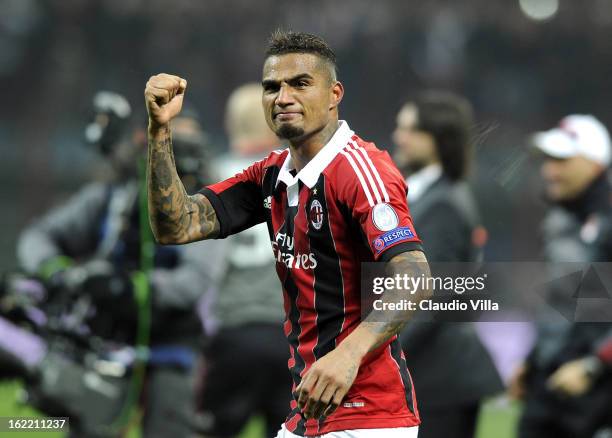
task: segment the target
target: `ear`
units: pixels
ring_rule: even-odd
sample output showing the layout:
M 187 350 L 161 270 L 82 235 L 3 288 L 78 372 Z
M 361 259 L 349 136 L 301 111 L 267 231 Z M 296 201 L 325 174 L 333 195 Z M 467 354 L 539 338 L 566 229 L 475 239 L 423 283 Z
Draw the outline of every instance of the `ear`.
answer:
M 331 100 L 329 110 L 332 110 L 338 107 L 343 97 L 344 93 L 344 88 L 341 82 L 335 81 L 330 90 L 331 94 Z

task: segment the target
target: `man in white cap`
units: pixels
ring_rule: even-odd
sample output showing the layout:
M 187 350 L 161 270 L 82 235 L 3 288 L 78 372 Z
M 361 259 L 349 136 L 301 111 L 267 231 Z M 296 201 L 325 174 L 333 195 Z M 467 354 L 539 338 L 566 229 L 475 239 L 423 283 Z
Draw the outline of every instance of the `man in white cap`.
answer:
M 546 156 L 542 167 L 542 176 L 545 182 L 547 197 L 554 202 L 567 202 L 581 198 L 598 178 L 605 179 L 604 174 L 610 163 L 610 137 L 604 125 L 591 115 L 570 115 L 561 120 L 559 126 L 548 131 L 535 134 L 533 138 L 534 146 Z
M 549 264 L 549 270 L 552 276 L 547 301 L 556 312 L 557 318 L 544 318 L 538 325 L 538 338 L 534 349 L 517 372 L 510 386 L 510 394 L 525 401 L 525 408 L 519 426 L 519 437 L 524 438 L 588 438 L 612 432 L 612 410 L 612 318 L 601 318 L 600 308 L 578 312 L 577 299 L 597 279 L 596 290 L 600 293 L 607 293 L 601 279 L 601 264 L 583 272 L 580 287 L 567 278 L 592 262 L 604 262 L 612 259 L 612 190 L 607 171 L 610 163 L 610 137 L 605 127 L 592 115 L 570 115 L 561 120 L 557 128 L 533 135 L 532 146 L 543 155 L 541 173 L 545 186 L 545 193 L 552 206 L 543 223 L 544 257 Z

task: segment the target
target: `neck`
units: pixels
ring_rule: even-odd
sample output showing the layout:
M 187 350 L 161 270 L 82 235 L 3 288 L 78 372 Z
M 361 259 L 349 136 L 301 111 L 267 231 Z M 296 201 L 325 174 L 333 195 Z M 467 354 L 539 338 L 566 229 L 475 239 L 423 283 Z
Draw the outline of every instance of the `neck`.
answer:
M 433 159 L 429 161 L 424 161 L 408 164 L 403 167 L 402 172 L 405 178 L 413 175 L 421 171 L 427 167 L 431 165 L 436 164 L 441 165 L 440 160 Z
M 339 124 L 338 120 L 334 119 L 320 130 L 309 135 L 298 139 L 291 140 L 289 144 L 293 165 L 298 173 L 330 140 L 338 128 Z

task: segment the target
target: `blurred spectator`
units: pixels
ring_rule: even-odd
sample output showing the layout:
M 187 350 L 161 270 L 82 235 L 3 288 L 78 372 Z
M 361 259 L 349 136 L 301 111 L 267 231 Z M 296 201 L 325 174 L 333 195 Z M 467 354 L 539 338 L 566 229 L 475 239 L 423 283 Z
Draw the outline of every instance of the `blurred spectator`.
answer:
M 474 124 L 471 105 L 463 97 L 440 91 L 430 91 L 403 106 L 397 117 L 394 138 L 396 144 L 395 159 L 401 171 L 407 176 L 409 205 L 415 225 L 422 240 L 425 252 L 435 272 L 435 262 L 474 262 L 482 259 L 482 248 L 486 240 L 486 232 L 481 225 L 476 202 L 466 180 L 472 157 L 472 129 Z M 419 410 L 422 420 L 419 432 L 420 438 L 470 437 L 474 435 L 480 402 L 485 397 L 495 394 L 503 389 L 500 378 L 491 359 L 479 339 L 472 323 L 413 322 L 400 334 L 408 365 L 413 375 Z
M 77 139 L 83 123 L 83 97 L 92 94 L 100 86 L 125 89 L 130 100 L 141 101 L 142 78 L 159 70 L 180 72 L 190 79 L 189 97 L 196 102 L 212 139 L 222 138 L 222 123 L 219 110 L 233 86 L 259 75 L 263 36 L 278 26 L 321 33 L 336 47 L 346 88 L 351 90 L 342 104 L 346 117 L 363 128 L 364 136 L 386 144 L 399 96 L 411 95 L 424 87 L 445 87 L 465 94 L 474 105 L 487 132 L 487 143 L 478 149 L 478 177 L 487 183 L 474 186 L 489 235 L 486 256 L 488 260 L 530 260 L 541 250 L 541 241 L 528 235 L 541 216 L 542 206 L 533 195 L 533 180 L 519 147 L 526 133 L 550 124 L 566 112 L 588 109 L 598 114 L 605 125 L 612 123 L 612 109 L 608 95 L 612 66 L 608 56 L 612 51 L 612 10 L 608 0 L 492 2 L 485 0 L 440 3 L 409 0 L 352 1 L 348 15 L 345 3 L 322 0 L 295 2 L 232 0 L 230 8 L 227 1 L 176 0 L 169 9 L 167 1 L 123 0 L 76 1 L 72 0 L 0 0 L 0 88 L 7 104 L 0 107 L 0 197 L 8 207 L 1 218 L 0 264 L 6 268 L 16 263 L 13 249 L 22 224 L 90 179 L 90 165 L 97 157 L 83 149 Z M 556 16 L 537 22 L 522 13 L 518 3 L 560 4 Z M 372 86 L 362 87 L 365 77 Z
M 98 86 L 125 89 L 131 102 L 141 100 L 142 79 L 154 72 L 172 70 L 189 78 L 189 98 L 203 106 L 198 108 L 213 140 L 223 137 L 221 116 L 218 111 L 234 86 L 259 75 L 264 46 L 262 37 L 278 26 L 323 34 L 337 50 L 345 86 L 352 91 L 342 104 L 347 118 L 363 128 L 363 135 L 385 145 L 399 96 L 410 95 L 425 87 L 445 87 L 465 94 L 474 104 L 483 123 L 491 124 L 486 150 L 478 154 L 479 172 L 486 173 L 505 190 L 511 190 L 521 178 L 514 172 L 521 156 L 514 150 L 526 133 L 575 108 L 592 108 L 608 123 L 612 122 L 612 109 L 603 91 L 612 75 L 610 27 L 612 11 L 606 0 L 561 1 L 557 15 L 539 23 L 523 14 L 517 0 L 495 4 L 482 0 L 444 3 L 407 0 L 352 1 L 349 15 L 342 3 L 323 0 L 295 2 L 232 0 L 230 8 L 225 1 L 177 0 L 170 9 L 166 1 L 124 0 L 75 1 L 71 0 L 3 0 L 0 18 L 0 86 L 8 104 L 0 108 L 0 145 L 4 159 L 0 164 L 0 197 L 15 207 L 2 218 L 5 232 L 0 238 L 0 263 L 10 267 L 14 262 L 12 251 L 20 224 L 87 179 L 91 158 L 74 140 L 82 122 L 79 116 L 83 96 L 93 94 Z M 496 261 L 510 256 L 507 246 L 499 246 L 500 239 L 512 240 L 514 230 L 505 223 L 508 215 L 499 205 L 499 193 L 487 193 L 480 198 L 484 220 L 492 235 L 486 254 Z M 527 259 L 538 242 L 515 241 L 517 259 Z M 366 77 L 371 84 L 394 84 L 389 86 L 360 87 Z M 49 111 L 58 105 L 75 111 Z
M 24 230 L 19 239 L 18 252 L 20 263 L 27 272 L 45 278 L 55 294 L 65 294 L 75 300 L 83 296 L 88 296 L 93 304 L 92 318 L 88 321 L 92 345 L 101 339 L 126 348 L 148 341 L 147 370 L 141 402 L 144 413 L 143 432 L 146 437 L 186 437 L 190 435 L 190 422 L 193 411 L 193 369 L 197 343 L 201 337 L 202 327 L 196 312 L 196 305 L 201 296 L 218 281 L 219 271 L 212 254 L 222 254 L 222 242 L 202 242 L 184 247 L 154 246 L 148 225 L 146 206 L 143 202 L 138 163 L 144 159 L 144 134 L 141 128 L 131 130 L 131 107 L 123 96 L 109 92 L 98 92 L 94 99 L 94 118 L 85 131 L 86 138 L 111 165 L 114 175 L 110 182 L 91 182 L 64 204 L 55 208 Z M 207 181 L 201 165 L 205 136 L 196 116 L 187 110 L 173 122 L 175 157 L 178 170 L 187 188 L 194 191 Z M 72 432 L 76 436 L 109 436 L 94 431 L 105 425 L 81 424 L 76 420 Z M 150 306 L 150 327 L 143 332 L 141 325 L 149 312 L 143 306 Z M 83 399 L 81 409 L 99 409 L 94 405 L 88 407 Z M 143 289 L 149 296 L 148 304 L 142 300 Z M 128 372 L 121 375 L 127 380 L 132 378 Z
M 592 280 L 598 278 L 595 270 L 583 276 L 580 271 L 591 262 L 612 260 L 612 194 L 608 171 L 610 160 L 610 139 L 607 129 L 591 115 L 571 115 L 564 118 L 556 128 L 533 136 L 533 146 L 542 155 L 541 172 L 550 209 L 542 225 L 545 244 L 545 257 L 550 266 L 551 278 L 548 301 L 561 318 L 551 318 L 549 314 L 539 324 L 538 338 L 533 350 L 516 374 L 510 388 L 512 395 L 525 398 L 525 409 L 520 423 L 519 436 L 525 438 L 567 437 L 578 438 L 610 436 L 612 421 L 612 331 L 611 314 L 604 319 L 597 318 L 601 309 L 579 308 L 581 293 L 593 286 Z M 594 286 L 597 293 L 606 293 L 600 279 Z M 571 281 L 572 274 L 578 271 L 578 283 Z
M 213 314 L 218 323 L 218 328 L 208 339 L 204 354 L 205 368 L 199 411 L 200 432 L 207 437 L 236 437 L 252 415 L 258 414 L 263 417 L 267 436 L 274 436 L 280 424 L 284 421 L 291 396 L 291 380 L 286 365 L 289 355 L 286 339 L 283 330 L 284 310 L 266 225 L 260 224 L 228 238 L 230 248 L 225 258 L 216 258 L 217 263 L 224 265 L 224 273 L 213 308 Z M 261 103 L 262 95 L 261 84 L 251 83 L 238 88 L 230 95 L 226 110 L 226 127 L 229 138 L 231 153 L 215 161 L 214 168 L 222 180 L 231 177 L 257 160 L 263 158 L 279 145 L 279 141 L 266 123 Z M 244 364 L 256 364 L 245 373 Z M 235 355 L 240 351 L 240 361 Z

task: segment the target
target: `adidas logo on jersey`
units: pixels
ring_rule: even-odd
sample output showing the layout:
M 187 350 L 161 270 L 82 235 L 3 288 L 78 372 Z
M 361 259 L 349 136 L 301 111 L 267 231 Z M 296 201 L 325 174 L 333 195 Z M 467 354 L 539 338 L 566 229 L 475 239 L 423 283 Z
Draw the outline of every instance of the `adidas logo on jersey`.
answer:
M 272 198 L 273 197 L 269 196 L 264 199 L 263 204 L 264 208 L 269 209 L 271 209 L 271 202 Z

